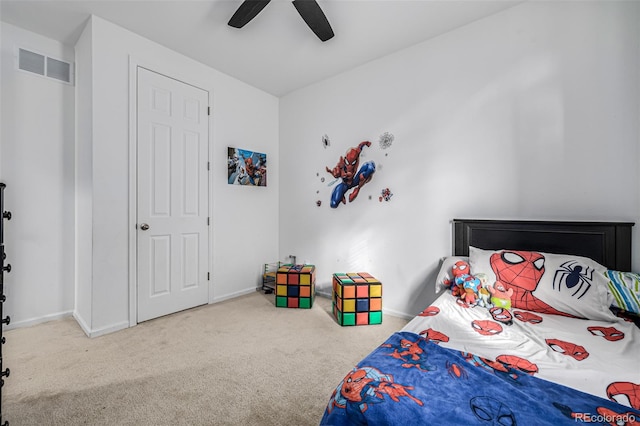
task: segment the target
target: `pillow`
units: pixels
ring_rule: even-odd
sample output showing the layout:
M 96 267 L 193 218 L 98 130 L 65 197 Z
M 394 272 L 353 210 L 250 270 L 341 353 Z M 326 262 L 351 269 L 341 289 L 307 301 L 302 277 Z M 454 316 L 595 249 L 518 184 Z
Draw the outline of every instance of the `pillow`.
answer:
M 629 272 L 624 272 L 611 270 L 607 270 L 605 274 L 609 281 L 608 284 L 609 289 L 614 298 L 613 305 L 623 310 L 635 313 L 640 315 L 640 274 Z
M 449 257 L 444 257 L 440 259 L 440 269 L 438 274 L 436 278 L 435 289 L 436 293 L 439 293 L 444 290 L 450 288 L 445 282 L 453 280 L 452 269 L 456 262 L 460 261 L 469 262 L 469 258 L 464 256 L 451 256 Z
M 607 280 L 605 276 L 606 268 L 594 261 L 585 257 L 528 251 L 508 250 L 486 250 L 470 247 L 471 274 L 486 273 L 490 284 L 499 281 L 507 288 L 513 288 L 512 307 L 540 313 L 561 315 L 600 320 L 616 320 L 609 309 L 614 297 L 609 293 Z

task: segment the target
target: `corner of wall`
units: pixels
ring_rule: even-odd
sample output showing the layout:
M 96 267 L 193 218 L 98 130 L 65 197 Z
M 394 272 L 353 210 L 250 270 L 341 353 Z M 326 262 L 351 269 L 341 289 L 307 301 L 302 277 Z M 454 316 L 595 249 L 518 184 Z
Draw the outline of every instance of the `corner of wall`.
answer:
M 75 231 L 76 235 L 75 246 L 75 295 L 74 316 L 87 335 L 90 335 L 92 312 L 92 221 L 92 145 L 93 123 L 92 117 L 93 81 L 92 59 L 93 53 L 93 21 L 90 17 L 75 46 L 76 62 L 76 83 L 75 136 L 76 140 L 75 149 Z

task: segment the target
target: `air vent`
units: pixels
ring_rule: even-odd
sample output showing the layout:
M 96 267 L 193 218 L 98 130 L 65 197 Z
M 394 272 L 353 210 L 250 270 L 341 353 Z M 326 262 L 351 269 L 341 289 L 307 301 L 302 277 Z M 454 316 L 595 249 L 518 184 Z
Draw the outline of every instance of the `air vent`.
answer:
M 71 75 L 70 68 L 71 68 L 69 63 L 61 61 L 48 57 L 47 58 L 47 76 L 53 78 L 69 83 Z
M 35 73 L 41 75 L 45 76 L 45 56 L 29 51 L 23 49 L 19 49 L 19 68 L 23 70 Z
M 26 71 L 67 83 L 73 84 L 72 65 L 71 63 L 66 62 L 36 53 L 25 49 L 19 48 L 18 51 L 18 68 L 22 70 Z

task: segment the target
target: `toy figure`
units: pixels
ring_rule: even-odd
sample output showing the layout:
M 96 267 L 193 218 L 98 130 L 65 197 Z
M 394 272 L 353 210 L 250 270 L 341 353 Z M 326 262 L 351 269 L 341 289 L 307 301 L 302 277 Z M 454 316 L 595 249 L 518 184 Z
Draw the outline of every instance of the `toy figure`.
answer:
M 490 294 L 487 288 L 488 284 L 488 276 L 484 273 L 478 273 L 474 276 L 480 280 L 481 285 L 478 291 L 478 305 L 482 307 L 489 308 L 492 306 L 490 302 Z
M 372 179 L 372 177 L 375 172 L 375 163 L 372 161 L 365 162 L 358 171 L 359 157 L 363 148 L 371 146 L 371 142 L 364 141 L 354 148 L 350 148 L 346 153 L 344 157 L 341 156 L 336 166 L 332 169 L 326 167 L 326 171 L 331 174 L 334 178 L 341 178 L 341 181 L 333 190 L 330 204 L 331 208 L 337 208 L 341 202 L 346 204 L 345 194 L 351 189 L 354 188 L 349 197 L 349 202 L 352 202 L 357 196 L 361 188 Z
M 478 296 L 478 291 L 481 285 L 480 280 L 476 277 L 470 275 L 466 275 L 464 279 L 463 288 L 463 292 L 460 297 L 469 305 L 473 305 L 477 304 Z
M 500 281 L 493 286 L 488 285 L 487 290 L 491 293 L 491 297 L 490 302 L 496 307 L 500 307 L 508 310 L 511 309 L 511 297 L 513 296 L 514 290 L 510 287 L 507 291 Z
M 463 260 L 458 261 L 452 266 L 451 273 L 453 277 L 452 279 L 445 279 L 444 284 L 451 289 L 453 296 L 460 296 L 462 293 L 462 289 L 464 282 L 464 278 L 462 277 L 469 275 L 470 267 L 468 263 Z

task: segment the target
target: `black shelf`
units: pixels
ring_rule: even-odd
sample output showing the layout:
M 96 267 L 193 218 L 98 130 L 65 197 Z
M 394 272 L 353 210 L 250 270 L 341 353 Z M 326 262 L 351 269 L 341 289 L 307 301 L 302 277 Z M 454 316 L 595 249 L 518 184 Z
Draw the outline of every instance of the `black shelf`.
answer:
M 0 182 L 0 211 L 2 215 L 0 219 L 0 420 L 1 426 L 8 426 L 10 422 L 6 421 L 2 422 L 2 391 L 5 381 L 5 377 L 9 378 L 10 372 L 9 368 L 5 368 L 3 364 L 2 348 L 6 340 L 3 335 L 3 325 L 7 325 L 11 322 L 9 316 L 4 317 L 3 306 L 6 299 L 4 292 L 4 274 L 11 272 L 11 265 L 7 263 L 5 265 L 6 255 L 4 244 L 4 220 L 11 220 L 11 212 L 5 211 L 4 208 L 4 192 L 6 185 Z

